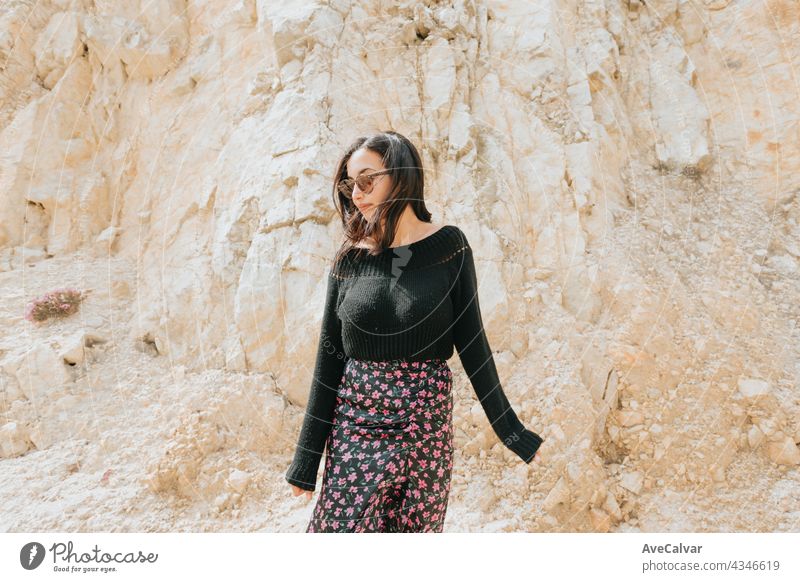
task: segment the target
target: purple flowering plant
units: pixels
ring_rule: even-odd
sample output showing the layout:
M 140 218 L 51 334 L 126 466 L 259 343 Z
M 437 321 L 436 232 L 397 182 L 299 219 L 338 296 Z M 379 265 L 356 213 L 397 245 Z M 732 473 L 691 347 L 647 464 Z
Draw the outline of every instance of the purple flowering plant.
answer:
M 37 323 L 42 322 L 55 317 L 66 317 L 76 313 L 81 302 L 85 298 L 87 294 L 72 288 L 60 288 L 47 293 L 30 301 L 26 307 L 24 316 L 26 320 Z

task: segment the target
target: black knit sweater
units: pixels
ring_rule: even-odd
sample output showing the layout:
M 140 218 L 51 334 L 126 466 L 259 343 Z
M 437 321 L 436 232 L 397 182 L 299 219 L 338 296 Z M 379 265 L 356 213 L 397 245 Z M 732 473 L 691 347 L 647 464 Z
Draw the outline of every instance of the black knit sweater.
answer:
M 422 360 L 434 358 L 449 359 L 457 348 L 463 366 L 495 433 L 505 445 L 527 463 L 531 462 L 543 439 L 525 428 L 511 407 L 499 380 L 491 350 L 483 327 L 478 298 L 478 286 L 472 250 L 463 231 L 455 225 L 445 225 L 427 237 L 410 244 L 385 249 L 378 257 L 353 248 L 330 270 L 327 280 L 327 291 L 315 366 L 306 413 L 292 464 L 286 475 L 287 481 L 305 490 L 314 491 L 319 466 L 334 415 L 335 400 L 347 358 L 371 360 Z

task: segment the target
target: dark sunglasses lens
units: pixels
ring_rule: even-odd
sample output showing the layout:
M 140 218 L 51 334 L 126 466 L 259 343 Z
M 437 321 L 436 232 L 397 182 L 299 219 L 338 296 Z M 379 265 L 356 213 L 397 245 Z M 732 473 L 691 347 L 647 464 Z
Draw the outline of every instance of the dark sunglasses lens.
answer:
M 352 179 L 348 178 L 340 181 L 338 186 L 339 190 L 343 195 L 348 197 L 352 197 L 353 189 L 356 182 Z
M 359 189 L 363 192 L 367 192 L 371 188 L 373 180 L 372 176 L 358 176 L 357 182 Z

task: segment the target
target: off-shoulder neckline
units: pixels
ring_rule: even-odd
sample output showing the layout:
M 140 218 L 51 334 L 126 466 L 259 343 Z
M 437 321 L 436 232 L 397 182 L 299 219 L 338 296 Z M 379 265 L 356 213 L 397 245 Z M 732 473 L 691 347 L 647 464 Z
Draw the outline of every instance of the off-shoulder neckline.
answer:
M 418 240 L 408 244 L 385 248 L 382 252 L 386 253 L 390 251 L 395 251 L 399 249 L 408 249 L 412 247 L 418 248 L 437 241 L 445 235 L 447 230 L 457 228 L 453 225 L 445 224 L 432 233 Z M 355 248 L 359 248 L 366 251 L 363 247 L 352 247 Z

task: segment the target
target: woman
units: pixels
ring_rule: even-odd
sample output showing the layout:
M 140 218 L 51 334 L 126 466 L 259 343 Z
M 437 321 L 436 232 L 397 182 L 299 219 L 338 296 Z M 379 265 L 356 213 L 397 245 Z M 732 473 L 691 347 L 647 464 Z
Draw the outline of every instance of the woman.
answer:
M 398 133 L 389 131 L 357 139 L 340 160 L 335 174 L 334 197 L 346 238 L 335 257 L 327 281 L 327 293 L 312 386 L 294 459 L 286 475 L 294 494 L 312 497 L 323 450 L 327 452 L 320 494 L 306 532 L 442 532 L 446 512 L 452 466 L 452 373 L 446 362 L 455 348 L 497 436 L 525 462 L 540 461 L 538 450 L 543 438 L 523 427 L 503 392 L 482 323 L 472 251 L 464 233 L 455 225 L 433 225 L 423 199 L 422 163 L 414 145 Z

